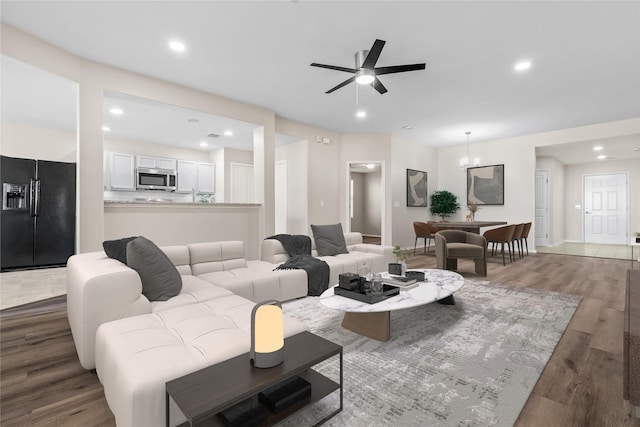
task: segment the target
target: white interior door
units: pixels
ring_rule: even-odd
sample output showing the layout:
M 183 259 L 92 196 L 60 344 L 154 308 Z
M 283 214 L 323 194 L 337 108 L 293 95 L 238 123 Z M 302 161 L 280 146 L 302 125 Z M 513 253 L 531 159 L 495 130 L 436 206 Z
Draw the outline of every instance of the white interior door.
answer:
M 616 174 L 592 175 L 584 175 L 584 242 L 591 243 L 626 244 L 627 240 L 628 209 L 627 204 L 627 186 L 628 178 L 626 172 Z
M 275 234 L 286 234 L 288 231 L 288 205 L 287 182 L 287 162 L 283 160 L 275 163 Z
M 549 246 L 549 234 L 548 236 L 549 219 L 548 174 L 548 170 L 536 170 L 535 177 L 535 220 L 534 224 L 535 238 L 535 242 L 536 246 Z
M 252 164 L 237 163 L 231 162 L 230 165 L 230 198 L 232 203 L 254 203 L 254 168 Z

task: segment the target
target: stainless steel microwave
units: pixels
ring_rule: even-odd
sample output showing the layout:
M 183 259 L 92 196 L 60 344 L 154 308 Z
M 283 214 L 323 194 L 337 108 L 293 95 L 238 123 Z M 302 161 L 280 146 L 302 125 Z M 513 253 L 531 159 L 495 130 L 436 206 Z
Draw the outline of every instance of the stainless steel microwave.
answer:
M 143 189 L 160 190 L 169 191 L 176 191 L 176 170 L 145 168 L 137 168 L 136 179 L 136 189 Z

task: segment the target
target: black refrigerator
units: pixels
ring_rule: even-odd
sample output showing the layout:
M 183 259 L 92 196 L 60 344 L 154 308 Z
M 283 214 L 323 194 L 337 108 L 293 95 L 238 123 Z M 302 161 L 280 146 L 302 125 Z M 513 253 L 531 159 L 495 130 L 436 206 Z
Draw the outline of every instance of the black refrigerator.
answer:
M 75 253 L 76 201 L 76 164 L 0 156 L 0 180 L 2 184 L 2 209 L 0 213 L 0 268 L 4 270 L 64 265 L 70 256 Z

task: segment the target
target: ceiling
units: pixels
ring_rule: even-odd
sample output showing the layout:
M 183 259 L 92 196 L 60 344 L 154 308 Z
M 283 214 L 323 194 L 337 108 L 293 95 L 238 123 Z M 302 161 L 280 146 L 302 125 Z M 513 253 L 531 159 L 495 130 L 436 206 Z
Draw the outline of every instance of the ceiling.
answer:
M 513 2 L 361 1 L 297 1 L 224 2 L 220 1 L 69 2 L 1 1 L 2 21 L 72 53 L 99 62 L 270 109 L 279 116 L 344 133 L 394 133 L 436 148 L 466 143 L 465 131 L 471 131 L 471 143 L 640 117 L 640 2 Z M 370 48 L 376 38 L 387 40 L 377 66 L 427 62 L 427 70 L 380 76 L 389 92 L 381 96 L 370 87 L 351 84 L 329 95 L 324 92 L 350 76 L 346 73 L 308 66 L 313 62 L 353 67 L 355 52 Z M 166 47 L 171 38 L 186 44 L 186 51 L 177 54 Z M 525 72 L 514 72 L 515 62 L 529 60 L 533 66 Z M 354 113 L 361 109 L 367 112 L 367 118 L 357 118 Z

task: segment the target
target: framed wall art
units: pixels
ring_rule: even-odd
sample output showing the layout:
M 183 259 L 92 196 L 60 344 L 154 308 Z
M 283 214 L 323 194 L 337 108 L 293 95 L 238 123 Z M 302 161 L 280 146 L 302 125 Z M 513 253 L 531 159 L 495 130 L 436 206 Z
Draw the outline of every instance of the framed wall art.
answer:
M 467 204 L 488 205 L 504 205 L 504 164 L 496 165 L 467 168 Z
M 406 169 L 406 188 L 407 192 L 406 199 L 406 207 L 427 207 L 428 198 L 427 197 L 427 172 L 410 169 Z

